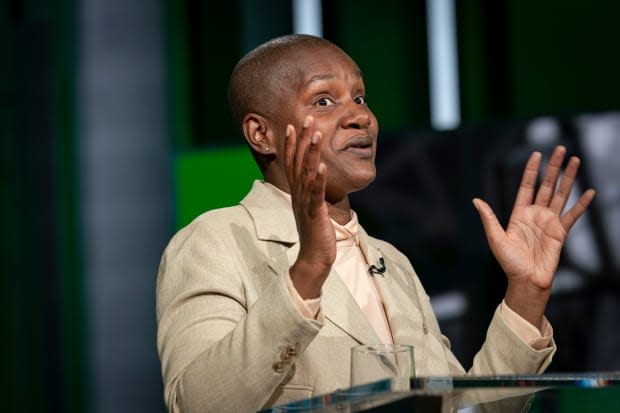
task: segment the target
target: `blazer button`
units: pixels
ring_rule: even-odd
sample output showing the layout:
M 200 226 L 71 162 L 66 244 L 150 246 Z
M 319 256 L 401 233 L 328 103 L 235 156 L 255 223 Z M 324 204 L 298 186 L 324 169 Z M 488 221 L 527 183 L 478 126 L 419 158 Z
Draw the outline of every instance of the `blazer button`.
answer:
M 277 361 L 272 364 L 272 366 L 273 370 L 278 373 L 283 373 L 284 369 L 286 364 L 284 362 L 280 361 Z
M 281 356 L 280 356 L 282 360 L 288 360 L 293 357 L 296 357 L 298 353 L 299 345 L 297 344 L 292 344 L 287 347 L 282 351 Z
M 295 343 L 290 344 L 287 350 L 289 355 L 292 356 L 296 356 L 298 353 L 300 348 L 300 344 L 297 342 Z

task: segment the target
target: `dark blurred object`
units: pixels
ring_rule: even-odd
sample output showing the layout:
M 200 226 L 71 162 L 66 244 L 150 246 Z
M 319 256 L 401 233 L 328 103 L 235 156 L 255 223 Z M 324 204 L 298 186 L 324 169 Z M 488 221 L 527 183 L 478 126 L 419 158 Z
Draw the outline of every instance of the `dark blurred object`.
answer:
M 548 117 L 475 126 L 448 132 L 420 131 L 382 138 L 377 157 L 378 178 L 369 188 L 353 195 L 353 205 L 369 233 L 392 242 L 410 258 L 431 298 L 444 332 L 451 339 L 455 353 L 465 364 L 469 363 L 482 342 L 493 311 L 503 297 L 506 285 L 505 276 L 489 251 L 479 218 L 471 203 L 472 197 L 479 196 L 490 202 L 502 224 L 507 223 L 524 165 L 533 150 L 542 151 L 545 161 L 557 144 L 566 145 L 569 154 L 582 158 L 582 166 L 569 205 L 576 201 L 576 195 L 593 186 L 598 195 L 586 214 L 574 227 L 567 241 L 554 284 L 553 294 L 547 313 L 554 328 L 559 350 L 550 369 L 557 371 L 609 370 L 620 368 L 620 334 L 616 328 L 620 307 L 620 185 L 616 182 L 620 176 L 620 113 L 613 112 L 564 118 Z

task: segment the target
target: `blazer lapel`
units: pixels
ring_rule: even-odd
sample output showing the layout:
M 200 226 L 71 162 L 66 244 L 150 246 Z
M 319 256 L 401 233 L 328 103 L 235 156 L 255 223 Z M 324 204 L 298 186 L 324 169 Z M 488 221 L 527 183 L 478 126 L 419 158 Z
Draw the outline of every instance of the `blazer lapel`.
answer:
M 241 202 L 253 219 L 256 229 L 257 236 L 260 240 L 273 242 L 273 248 L 266 247 L 273 250 L 269 255 L 268 265 L 276 275 L 286 274 L 297 258 L 299 251 L 299 243 L 297 230 L 290 202 L 285 199 L 281 198 L 263 183 L 259 181 L 255 181 L 251 190 Z M 363 344 L 374 344 L 379 342 L 377 335 L 336 271 L 332 270 L 324 284 L 321 300 L 321 311 L 323 316 L 357 341 Z
M 298 235 L 295 220 L 290 202 L 284 195 L 280 196 L 276 193 L 274 189 L 269 188 L 266 183 L 259 181 L 255 181 L 251 190 L 240 203 L 248 212 L 254 223 L 258 239 L 265 241 L 274 241 L 290 245 L 298 243 Z
M 336 271 L 332 270 L 323 287 L 324 292 L 321 298 L 321 306 L 325 317 L 361 344 L 375 344 L 380 342 L 380 341 L 375 331 L 348 290 L 346 286 Z
M 375 284 L 378 292 L 381 297 L 389 324 L 394 342 L 398 344 L 408 344 L 419 347 L 422 343 L 421 339 L 426 330 L 420 309 L 415 306 L 411 296 L 415 290 L 407 274 L 403 274 L 399 267 L 398 263 L 391 261 L 379 250 L 364 231 L 360 229 L 361 244 L 366 246 L 366 256 L 370 263 L 378 263 L 380 258 L 384 258 L 384 264 L 386 268 L 384 273 L 374 275 Z
M 332 270 L 328 276 L 322 288 L 321 305 L 321 311 L 324 317 L 337 326 L 343 331 L 361 344 L 372 344 L 379 343 L 379 339 L 375 331 L 349 292 L 345 284 L 335 270 Z M 299 251 L 298 243 L 289 248 L 282 254 L 272 257 L 269 265 L 276 274 L 285 274 L 296 259 Z

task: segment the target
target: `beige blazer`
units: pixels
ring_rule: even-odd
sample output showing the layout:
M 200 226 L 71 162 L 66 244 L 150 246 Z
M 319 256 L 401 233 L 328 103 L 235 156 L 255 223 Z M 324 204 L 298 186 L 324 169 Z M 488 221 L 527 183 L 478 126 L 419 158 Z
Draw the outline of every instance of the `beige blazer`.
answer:
M 298 236 L 291 207 L 286 201 L 274 195 L 263 183 L 256 181 L 250 193 L 237 206 L 206 212 L 175 235 L 163 254 L 157 281 L 158 350 L 162 366 L 165 400 L 170 412 L 252 412 L 265 407 L 349 387 L 349 371 L 350 347 L 361 343 L 374 344 L 380 341 L 336 272 L 331 272 L 323 288 L 318 320 L 303 319 L 294 306 L 282 280 L 298 255 Z M 383 300 L 395 343 L 414 345 L 416 375 L 458 375 L 466 373 L 450 350 L 449 340 L 441 334 L 427 295 L 407 258 L 389 243 L 370 237 L 362 229 L 360 235 L 367 242 L 370 263 L 383 256 L 387 270 L 383 276 L 376 276 L 376 286 Z M 549 363 L 555 348 L 534 351 L 514 333 L 496 312 L 488 330 L 487 339 L 467 374 L 486 375 L 542 372 Z

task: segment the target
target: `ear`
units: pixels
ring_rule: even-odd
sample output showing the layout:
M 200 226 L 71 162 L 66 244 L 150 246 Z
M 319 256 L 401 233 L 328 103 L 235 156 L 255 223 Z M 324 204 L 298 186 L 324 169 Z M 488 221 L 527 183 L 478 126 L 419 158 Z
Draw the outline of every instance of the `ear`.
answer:
M 261 115 L 254 113 L 249 113 L 244 118 L 242 125 L 244 136 L 249 145 L 255 152 L 266 155 L 274 154 L 276 151 L 274 139 L 273 135 L 270 131 L 270 124 L 268 120 Z

